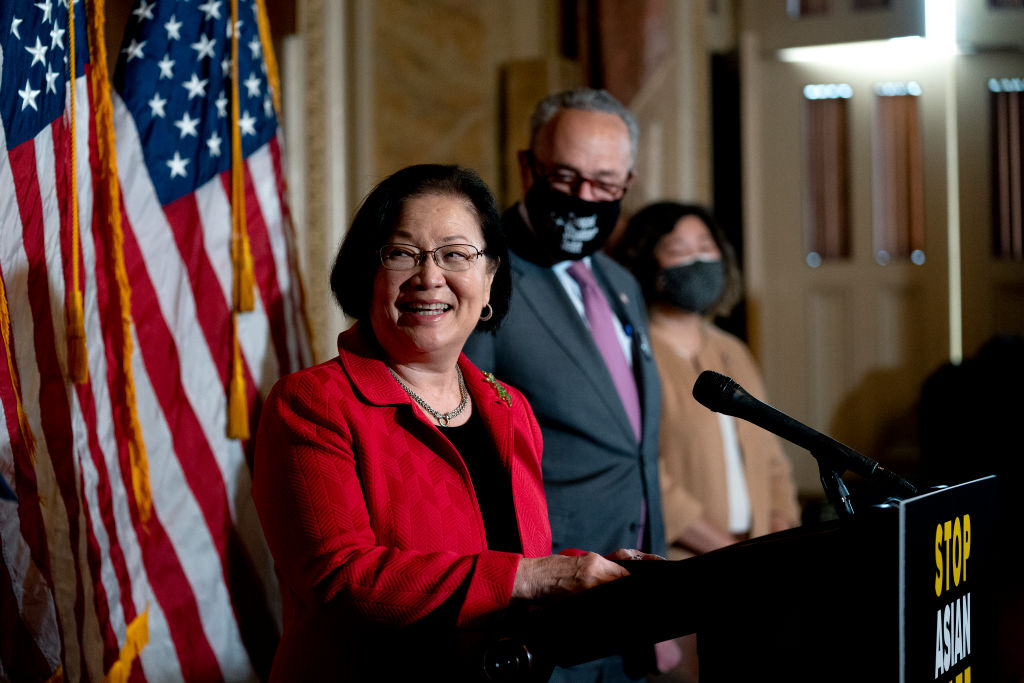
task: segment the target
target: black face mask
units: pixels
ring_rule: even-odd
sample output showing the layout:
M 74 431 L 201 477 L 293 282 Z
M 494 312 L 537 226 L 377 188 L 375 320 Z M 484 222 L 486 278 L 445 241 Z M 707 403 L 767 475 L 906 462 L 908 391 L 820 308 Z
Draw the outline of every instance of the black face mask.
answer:
M 663 269 L 659 273 L 657 287 L 663 300 L 683 310 L 703 314 L 715 304 L 721 295 L 725 284 L 725 272 L 724 263 L 720 260 L 711 261 L 697 260 L 692 262 Z
M 604 245 L 615 226 L 620 212 L 620 200 L 597 202 L 588 201 L 553 189 L 542 179 L 536 179 L 524 197 L 524 203 L 535 233 L 542 244 L 542 248 L 554 263 L 566 260 L 578 260 L 597 251 Z

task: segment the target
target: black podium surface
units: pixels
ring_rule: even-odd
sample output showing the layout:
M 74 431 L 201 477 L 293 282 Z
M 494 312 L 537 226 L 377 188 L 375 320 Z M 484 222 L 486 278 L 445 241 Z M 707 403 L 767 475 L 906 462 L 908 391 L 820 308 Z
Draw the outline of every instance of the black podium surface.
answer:
M 750 680 L 967 683 L 995 678 L 995 476 L 864 509 L 849 519 L 764 536 L 685 561 L 627 561 L 631 576 L 564 599 L 556 604 L 529 612 L 484 653 L 492 680 L 546 680 L 553 666 L 568 666 L 690 633 L 697 632 L 702 683 Z

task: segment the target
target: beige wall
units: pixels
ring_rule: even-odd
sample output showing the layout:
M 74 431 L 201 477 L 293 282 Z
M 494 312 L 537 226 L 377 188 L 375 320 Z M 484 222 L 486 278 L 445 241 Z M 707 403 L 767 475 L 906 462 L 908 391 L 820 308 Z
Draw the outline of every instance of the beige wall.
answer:
M 424 162 L 458 163 L 474 168 L 491 185 L 503 207 L 519 198 L 519 183 L 512 154 L 526 142 L 527 115 L 536 99 L 549 91 L 580 84 L 580 67 L 559 55 L 559 3 L 552 0 L 349 0 L 301 0 L 297 6 L 296 34 L 285 39 L 281 55 L 290 186 L 317 357 L 324 360 L 334 354 L 334 335 L 350 322 L 342 319 L 325 288 L 330 262 L 358 201 L 379 179 L 406 165 Z M 628 207 L 664 196 L 707 201 L 710 196 L 709 104 L 704 0 L 680 0 L 668 4 L 673 42 L 670 57 L 640 90 L 635 102 L 645 138 L 638 163 L 641 175 Z M 720 1 L 721 10 L 712 27 L 719 45 L 733 4 Z
M 300 255 L 318 359 L 333 356 L 335 334 L 350 323 L 341 317 L 327 289 L 327 277 L 334 254 L 358 202 L 378 180 L 401 167 L 422 162 L 457 163 L 476 169 L 493 188 L 503 187 L 503 157 L 500 140 L 502 67 L 513 60 L 553 57 L 557 47 L 554 31 L 557 5 L 533 0 L 440 0 L 432 3 L 409 0 L 350 0 L 304 0 L 297 4 L 297 34 L 287 39 L 282 60 L 290 176 Z

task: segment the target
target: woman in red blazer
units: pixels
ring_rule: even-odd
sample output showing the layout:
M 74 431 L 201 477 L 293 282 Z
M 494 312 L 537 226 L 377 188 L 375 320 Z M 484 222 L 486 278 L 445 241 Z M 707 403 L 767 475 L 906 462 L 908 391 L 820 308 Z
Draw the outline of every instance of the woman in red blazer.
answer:
M 507 311 L 510 279 L 498 212 L 488 188 L 472 171 L 450 166 L 423 165 L 407 168 L 382 181 L 364 201 L 339 252 L 330 282 L 343 311 L 361 321 L 339 336 L 339 357 L 281 379 L 268 397 L 257 434 L 252 492 L 281 584 L 284 628 L 272 671 L 272 681 L 468 679 L 480 676 L 478 663 L 461 655 L 472 650 L 473 634 L 497 622 L 512 604 L 583 589 L 627 574 L 618 564 L 592 553 L 553 555 L 540 467 L 541 435 L 530 407 L 518 391 L 477 370 L 460 351 L 473 329 L 493 329 Z M 635 551 L 618 551 L 617 560 L 640 555 Z

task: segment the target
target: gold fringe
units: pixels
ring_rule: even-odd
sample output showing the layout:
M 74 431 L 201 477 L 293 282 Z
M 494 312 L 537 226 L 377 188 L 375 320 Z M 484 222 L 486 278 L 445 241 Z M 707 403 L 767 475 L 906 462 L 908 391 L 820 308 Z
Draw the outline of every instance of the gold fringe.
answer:
M 148 609 L 137 616 L 126 628 L 125 642 L 118 659 L 112 666 L 104 678 L 102 683 L 126 683 L 129 678 L 134 661 L 148 643 L 149 634 L 148 627 Z
M 79 384 L 87 383 L 89 374 L 84 322 L 84 310 L 80 288 L 79 258 L 80 250 L 80 231 L 78 211 L 77 182 L 76 89 L 76 57 L 74 9 L 74 2 L 69 2 L 69 73 L 68 86 L 70 93 L 70 194 L 72 261 L 72 276 L 70 302 L 65 314 L 68 349 L 69 373 L 73 382 Z
M 46 683 L 64 683 L 65 680 L 62 663 L 47 680 Z
M 275 111 L 279 116 L 281 111 L 280 98 L 279 75 L 269 23 L 266 13 L 264 0 L 256 0 L 257 8 L 257 21 L 264 59 L 267 69 L 267 76 Z
M 266 12 L 265 0 L 256 0 L 258 9 L 257 18 L 260 37 L 273 104 L 278 117 L 280 117 L 281 107 L 280 100 L 281 96 L 279 71 L 269 22 Z M 307 312 L 305 304 L 306 300 L 303 283 L 296 263 L 294 271 L 295 275 L 294 281 L 299 293 L 300 313 L 311 353 L 316 348 L 314 331 Z
M 250 435 L 248 409 L 245 381 L 240 348 L 237 332 L 237 314 L 232 313 L 233 354 L 231 376 L 229 384 L 227 431 L 227 437 L 234 439 L 248 439 Z
M 121 314 L 122 348 L 120 355 L 122 373 L 125 379 L 125 399 L 129 423 L 129 455 L 134 492 L 140 520 L 144 524 L 151 518 L 152 500 L 147 453 L 139 421 L 136 394 L 131 361 L 133 354 L 131 304 L 131 291 L 124 260 L 120 202 L 113 121 L 113 109 L 110 97 L 105 37 L 104 32 L 105 0 L 86 0 L 89 14 L 90 44 L 93 50 L 94 62 L 90 72 L 94 98 L 93 103 L 97 133 L 98 155 L 103 164 L 101 181 L 97 186 L 97 199 L 103 201 L 108 219 L 110 251 L 112 256 Z
M 16 401 L 17 416 L 22 438 L 26 446 L 31 461 L 35 463 L 35 438 L 28 421 L 23 405 L 19 382 L 15 367 L 12 347 L 10 341 L 10 331 L 11 323 L 4 281 L 0 277 L 0 333 L 2 337 L 8 366 L 8 370 Z
M 255 282 L 254 269 L 246 227 L 243 159 L 239 120 L 240 114 L 238 76 L 238 32 L 235 28 L 238 24 L 238 0 L 231 0 L 231 41 L 232 69 L 231 88 L 232 124 L 231 202 L 232 218 L 232 260 L 234 273 L 233 306 L 236 313 L 254 310 L 254 290 Z

